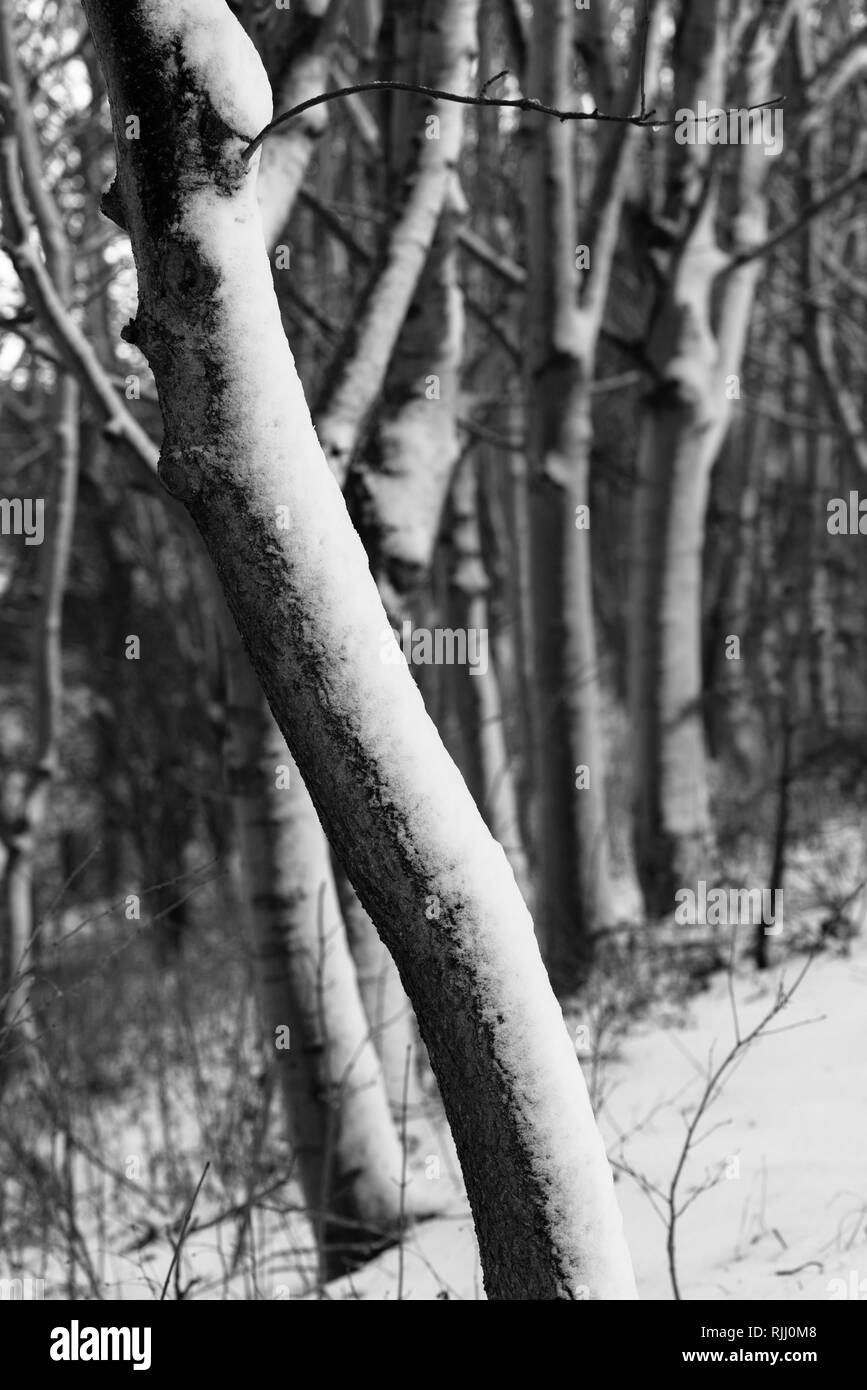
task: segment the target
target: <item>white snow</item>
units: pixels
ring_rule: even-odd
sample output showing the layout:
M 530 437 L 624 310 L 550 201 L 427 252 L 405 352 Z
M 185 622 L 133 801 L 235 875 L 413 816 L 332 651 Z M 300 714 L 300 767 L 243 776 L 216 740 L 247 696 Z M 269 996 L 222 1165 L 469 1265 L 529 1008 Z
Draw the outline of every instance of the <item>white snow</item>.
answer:
M 867 1174 L 863 1158 L 867 1136 L 867 1019 L 863 1005 L 867 976 L 867 941 L 860 940 L 849 957 L 829 953 L 816 959 L 786 1012 L 773 1025 L 787 1030 L 757 1043 L 730 1081 L 699 1132 L 706 1134 L 685 1170 L 684 1194 L 724 1158 L 739 1157 L 739 1175 L 702 1194 L 683 1218 L 678 1244 L 680 1280 L 685 1299 L 826 1300 L 867 1280 Z M 691 1003 L 685 1026 L 657 1017 L 633 1029 L 605 1070 L 605 1101 L 599 1117 L 609 1153 L 664 1189 L 670 1179 L 683 1141 L 683 1113 L 695 1102 L 710 1049 L 719 1060 L 732 1039 L 732 1017 L 725 981 L 721 975 Z M 150 1222 L 161 1232 L 167 1215 L 150 1201 L 163 1144 L 161 1113 L 153 1077 L 121 1102 L 94 1099 L 89 1143 L 115 1169 L 123 1171 L 130 1155 L 140 1155 L 143 1173 L 140 1195 L 106 1182 L 99 1200 L 100 1173 L 76 1155 L 77 1220 L 108 1299 L 155 1298 L 173 1254 L 164 1235 L 137 1251 L 129 1246 Z M 255 1214 L 255 1240 L 234 1275 L 227 1260 L 237 1236 L 237 1219 L 229 1214 L 220 1226 L 195 1229 L 245 1195 L 223 1191 L 216 1168 L 197 1202 L 194 1225 L 184 1246 L 182 1282 L 198 1278 L 189 1296 L 199 1299 L 294 1299 L 305 1296 L 303 1270 L 312 1275 L 310 1230 L 304 1217 L 284 1211 L 298 1196 L 286 1187 Z M 404 1243 L 402 1283 L 400 1253 L 393 1248 L 354 1275 L 329 1285 L 323 1296 L 334 1299 L 479 1299 L 483 1288 L 471 1218 L 456 1187 L 454 1212 L 411 1230 Z M 633 1178 L 622 1174 L 615 1183 L 642 1299 L 671 1299 L 663 1227 Z M 172 1146 L 195 1179 L 205 1157 L 213 1158 L 213 1135 L 203 1131 L 192 1078 L 172 1068 L 169 1074 Z M 743 1029 L 766 1011 L 776 989 L 777 971 L 765 983 L 749 972 L 737 979 L 736 994 Z M 19 1266 L 46 1277 L 46 1298 L 67 1296 L 62 1247 L 43 1269 L 39 1249 L 23 1253 Z M 211 1097 L 228 1094 L 232 1072 L 225 1068 L 225 1038 L 203 1060 L 204 1082 Z M 442 1156 L 441 1181 L 452 1187 L 453 1160 L 442 1132 L 434 1145 Z M 430 1135 L 425 1133 L 413 1180 L 420 1183 Z
M 683 1298 L 724 1302 L 732 1299 L 808 1301 L 843 1297 L 841 1289 L 867 1288 L 867 1073 L 863 1060 L 867 1052 L 867 941 L 860 940 L 850 958 L 828 954 L 816 958 L 788 1008 L 770 1027 L 784 1030 L 758 1042 L 747 1055 L 698 1130 L 705 1136 L 686 1165 L 683 1195 L 726 1159 L 739 1158 L 739 1174 L 700 1195 L 680 1221 L 678 1241 L 678 1268 Z M 607 1101 L 598 1117 L 611 1157 L 623 1156 L 631 1168 L 664 1190 L 670 1180 L 683 1142 L 684 1117 L 700 1092 L 710 1050 L 719 1061 L 732 1040 L 732 1013 L 723 975 L 691 1003 L 686 1027 L 650 1022 L 635 1030 L 606 1071 Z M 483 1296 L 471 1220 L 452 1219 L 429 1222 L 410 1235 L 404 1257 L 404 1299 L 475 1298 Z M 641 1299 L 672 1299 L 665 1247 L 666 1231 L 634 1179 L 622 1174 L 616 1184 Z M 352 1277 L 329 1285 L 330 1298 L 395 1299 L 398 1293 L 398 1253 L 391 1250 Z M 764 982 L 747 973 L 735 985 L 743 1033 L 769 1009 L 780 973 L 776 971 Z M 784 970 L 790 980 L 802 962 L 795 957 Z M 634 1130 L 623 1148 L 619 1136 Z
M 207 90 L 214 108 L 229 127 L 250 140 L 271 121 L 273 110 L 271 88 L 261 60 L 250 38 L 232 14 L 224 0 L 149 0 L 143 8 L 146 23 L 155 37 L 180 39 L 185 60 L 199 76 L 199 84 Z

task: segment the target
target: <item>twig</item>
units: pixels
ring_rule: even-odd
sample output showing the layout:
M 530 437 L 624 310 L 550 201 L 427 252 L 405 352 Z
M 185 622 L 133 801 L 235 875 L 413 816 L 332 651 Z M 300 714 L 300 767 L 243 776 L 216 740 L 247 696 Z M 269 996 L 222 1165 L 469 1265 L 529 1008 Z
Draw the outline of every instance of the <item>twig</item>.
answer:
M 502 77 L 507 76 L 509 72 L 508 67 L 495 74 L 491 77 L 487 79 L 480 89 L 479 96 L 484 97 L 490 87 L 498 80 Z
M 645 76 L 647 47 L 650 24 L 648 5 L 648 0 L 644 2 L 644 19 L 640 65 L 640 115 L 642 119 L 646 119 L 646 95 Z
M 735 254 L 722 272 L 725 277 L 745 264 L 757 258 L 766 256 L 782 242 L 804 226 L 827 207 L 867 178 L 867 165 L 862 165 L 853 173 L 848 173 L 835 182 L 824 194 L 813 198 L 802 207 L 798 214 L 785 222 L 761 244 Z
M 402 1152 L 399 1209 L 398 1283 L 397 1298 L 400 1302 L 403 1298 L 405 1229 L 405 1206 L 407 1158 L 407 1126 L 408 1092 L 412 1050 L 411 1046 L 407 1046 L 403 1085 L 401 1124 L 400 1136 Z
M 678 1187 L 687 1159 L 695 1144 L 696 1129 L 709 1106 L 718 1096 L 728 1074 L 754 1041 L 766 1034 L 767 1025 L 787 1006 L 803 979 L 813 959 L 811 953 L 791 986 L 786 990 L 781 980 L 774 1003 L 749 1033 L 742 1036 L 735 1009 L 735 1041 L 716 1068 L 710 1059 L 706 1084 L 687 1128 L 679 1157 L 670 1184 L 667 1199 L 669 1216 L 668 1221 L 667 1251 L 670 1276 L 675 1300 L 680 1301 L 681 1297 L 676 1265 L 676 1232 L 678 1219 L 698 1195 L 719 1179 L 705 1182 L 682 1203 L 678 1206 Z
M 160 1296 L 160 1301 L 165 1300 L 168 1287 L 173 1271 L 179 1259 L 180 1253 L 192 1212 L 210 1165 L 210 1160 L 207 1160 L 194 1193 L 183 1220 L 177 1243 L 173 1248 L 173 1255 Z
M 312 108 L 330 101 L 364 92 L 391 90 L 405 91 L 466 105 L 506 108 L 548 115 L 563 122 L 568 120 L 583 121 L 596 120 L 610 123 L 634 125 L 645 128 L 652 125 L 655 130 L 680 124 L 678 119 L 655 120 L 655 111 L 650 111 L 628 116 L 620 116 L 601 112 L 596 108 L 592 112 L 558 109 L 533 98 L 500 98 L 464 95 L 433 88 L 424 85 L 394 80 L 378 80 L 353 85 L 312 97 L 278 116 L 258 133 L 242 152 L 242 159 L 248 161 L 269 135 L 295 117 Z M 781 104 L 785 97 L 779 96 L 746 108 L 750 112 Z

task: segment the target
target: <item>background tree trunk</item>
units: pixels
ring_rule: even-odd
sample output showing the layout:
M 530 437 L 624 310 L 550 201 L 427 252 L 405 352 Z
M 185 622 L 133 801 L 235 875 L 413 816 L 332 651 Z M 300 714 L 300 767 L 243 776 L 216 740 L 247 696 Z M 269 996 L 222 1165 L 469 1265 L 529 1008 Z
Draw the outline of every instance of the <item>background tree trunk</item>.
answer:
M 718 247 L 716 229 L 720 178 L 708 162 L 713 146 L 695 143 L 679 146 L 669 174 L 667 224 L 672 242 L 667 275 L 656 307 L 647 349 L 655 381 L 646 399 L 639 449 L 633 547 L 635 559 L 631 604 L 630 697 L 635 749 L 635 850 L 637 867 L 648 913 L 658 916 L 672 910 L 674 891 L 709 875 L 714 852 L 705 749 L 701 652 L 702 562 L 710 478 L 739 390 L 739 375 L 760 264 L 745 257 L 766 237 L 768 157 L 760 144 L 747 144 L 740 150 L 735 204 L 731 217 L 733 241 L 745 262 L 733 265 Z M 681 19 L 676 107 L 696 111 L 699 100 L 724 109 L 732 13 L 728 0 L 714 0 L 713 4 L 685 9 Z M 746 52 L 746 105 L 769 99 L 774 54 L 765 25 L 757 21 L 749 30 Z M 712 297 L 722 271 L 726 278 L 712 317 Z
M 301 1186 L 319 1242 L 322 1278 L 333 1278 L 356 1266 L 399 1235 L 402 1219 L 413 1212 L 412 1196 L 401 1195 L 402 1153 L 365 1014 L 337 898 L 326 842 L 308 795 L 279 729 L 262 701 L 261 690 L 227 614 L 225 628 L 233 742 L 228 762 L 230 786 L 237 812 L 256 973 L 268 1038 L 281 1089 Z

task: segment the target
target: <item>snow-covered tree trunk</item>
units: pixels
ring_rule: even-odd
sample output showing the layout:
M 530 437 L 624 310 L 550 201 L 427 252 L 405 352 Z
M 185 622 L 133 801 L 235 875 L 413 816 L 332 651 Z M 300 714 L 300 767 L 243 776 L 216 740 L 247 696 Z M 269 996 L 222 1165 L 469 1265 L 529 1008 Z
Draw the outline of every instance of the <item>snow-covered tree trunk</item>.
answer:
M 530 918 L 501 848 L 488 831 L 428 716 L 396 645 L 381 640 L 388 623 L 360 543 L 316 437 L 277 310 L 256 202 L 254 173 L 241 151 L 272 114 L 262 64 L 221 0 L 142 0 L 132 13 L 107 0 L 86 0 L 85 8 L 109 88 L 119 165 L 115 200 L 128 225 L 139 273 L 140 304 L 132 331 L 154 368 L 166 430 L 159 470 L 167 489 L 184 501 L 209 550 L 250 657 L 336 851 L 393 955 L 416 1011 L 452 1126 L 475 1219 L 489 1296 L 496 1298 L 632 1298 L 634 1285 L 610 1171 L 575 1054 L 537 951 Z

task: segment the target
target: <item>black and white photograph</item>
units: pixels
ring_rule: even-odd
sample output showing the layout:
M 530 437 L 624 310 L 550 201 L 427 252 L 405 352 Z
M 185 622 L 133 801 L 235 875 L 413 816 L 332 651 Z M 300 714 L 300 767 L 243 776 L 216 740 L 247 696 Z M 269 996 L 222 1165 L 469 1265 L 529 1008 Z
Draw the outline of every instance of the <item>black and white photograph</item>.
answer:
M 667 1363 L 823 1363 L 823 1318 L 853 1329 L 867 1292 L 867 31 L 866 0 L 0 0 L 0 1307 L 54 1304 L 26 1356 L 49 1380 L 103 1361 L 165 1377 L 164 1302 L 292 1303 L 269 1327 L 313 1332 L 300 1303 L 425 1301 L 628 1302 L 606 1339 L 664 1318 Z

